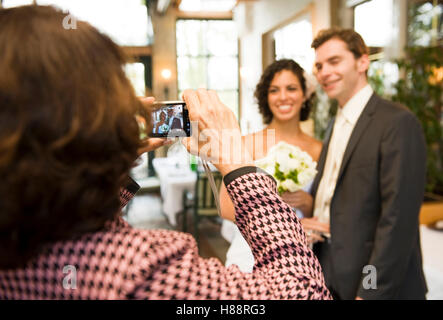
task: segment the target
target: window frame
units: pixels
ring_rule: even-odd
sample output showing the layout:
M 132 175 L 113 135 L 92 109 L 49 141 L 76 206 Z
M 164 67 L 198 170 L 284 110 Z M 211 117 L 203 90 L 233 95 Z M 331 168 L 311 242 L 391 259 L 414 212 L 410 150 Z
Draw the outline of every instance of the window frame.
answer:
M 178 59 L 179 57 L 196 58 L 204 58 L 207 62 L 212 57 L 219 57 L 219 56 L 208 54 L 200 54 L 196 56 L 190 55 L 179 55 L 178 51 L 177 40 L 177 23 L 180 21 L 194 20 L 199 21 L 229 21 L 233 22 L 232 16 L 232 12 L 214 12 L 208 13 L 204 12 L 200 13 L 196 12 L 189 12 L 179 11 L 175 23 L 176 51 L 176 66 L 177 74 L 176 81 L 177 93 L 180 93 L 182 88 L 180 88 L 179 83 L 179 76 Z M 227 89 L 215 90 L 218 92 L 237 92 L 237 109 L 233 112 L 238 116 L 238 120 L 241 119 L 240 94 L 241 94 L 240 85 L 240 44 L 237 40 L 237 51 L 236 55 L 232 55 L 220 56 L 221 57 L 231 57 L 236 58 L 237 62 L 237 87 L 235 90 L 231 89 Z M 206 87 L 209 88 L 209 78 L 207 75 L 206 80 Z
M 312 28 L 312 34 L 314 38 L 318 30 L 316 21 L 315 6 L 312 2 L 304 8 L 288 19 L 277 25 L 262 35 L 262 67 L 264 71 L 268 65 L 275 61 L 276 57 L 275 33 L 279 30 L 284 28 L 291 24 L 295 23 L 307 15 L 311 16 L 310 17 L 310 21 Z

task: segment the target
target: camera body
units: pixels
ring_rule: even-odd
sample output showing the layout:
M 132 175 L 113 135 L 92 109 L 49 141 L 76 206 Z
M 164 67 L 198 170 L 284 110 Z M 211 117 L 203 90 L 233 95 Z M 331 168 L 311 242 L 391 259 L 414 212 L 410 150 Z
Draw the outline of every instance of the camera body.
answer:
M 147 134 L 151 137 L 191 137 L 191 126 L 188 111 L 186 107 L 186 103 L 183 101 L 162 101 L 154 103 L 151 115 L 151 121 L 152 131 Z

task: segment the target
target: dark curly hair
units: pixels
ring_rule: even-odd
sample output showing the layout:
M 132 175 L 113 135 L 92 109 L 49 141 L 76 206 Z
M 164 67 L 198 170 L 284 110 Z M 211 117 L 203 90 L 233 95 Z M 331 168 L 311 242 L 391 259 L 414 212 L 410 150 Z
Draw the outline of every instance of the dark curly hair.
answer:
M 137 150 L 140 146 L 138 126 L 133 115 L 142 107 L 122 69 L 125 59 L 118 46 L 87 23 L 78 21 L 75 29 L 65 29 L 62 24 L 66 14 L 51 7 L 32 6 L 0 10 L 0 247 L 0 268 L 13 268 L 24 264 L 47 243 L 68 239 L 104 228 L 106 222 L 115 218 L 119 213 L 119 193 L 137 156 Z
M 274 62 L 266 68 L 256 88 L 254 95 L 258 103 L 259 110 L 262 115 L 265 124 L 269 124 L 274 118 L 268 103 L 268 93 L 270 85 L 276 73 L 285 70 L 291 71 L 295 75 L 296 75 L 301 84 L 304 95 L 306 96 L 306 80 L 303 74 L 305 72 L 298 63 L 291 59 L 282 59 Z M 300 121 L 304 121 L 308 119 L 311 108 L 314 95 L 312 95 L 306 99 L 300 113 Z

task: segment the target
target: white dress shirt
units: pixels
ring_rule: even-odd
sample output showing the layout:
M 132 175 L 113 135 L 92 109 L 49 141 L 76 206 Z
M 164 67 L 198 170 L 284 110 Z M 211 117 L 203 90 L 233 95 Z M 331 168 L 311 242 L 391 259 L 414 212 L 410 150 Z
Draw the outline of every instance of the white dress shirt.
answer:
M 325 223 L 330 223 L 330 205 L 334 193 L 339 172 L 344 154 L 352 132 L 362 112 L 373 93 L 372 88 L 367 84 L 343 106 L 338 109 L 329 145 L 322 177 L 316 195 L 314 207 L 314 217 L 318 217 L 319 221 Z
M 180 123 L 180 128 L 183 128 L 183 119 L 179 116 L 173 115 L 175 116 L 172 116 L 169 120 L 169 128 L 171 128 L 173 123 L 174 119 L 179 119 Z

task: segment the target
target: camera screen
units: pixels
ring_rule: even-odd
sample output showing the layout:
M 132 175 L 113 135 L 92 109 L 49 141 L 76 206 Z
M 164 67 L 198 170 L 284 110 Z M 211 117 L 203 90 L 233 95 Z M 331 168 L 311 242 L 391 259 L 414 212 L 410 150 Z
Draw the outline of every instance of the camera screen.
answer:
M 152 113 L 152 129 L 151 136 L 161 137 L 165 137 L 169 135 L 175 135 L 179 136 L 182 135 L 189 136 L 188 131 L 189 125 L 189 121 L 187 115 L 186 109 L 184 108 L 185 104 L 183 103 L 179 103 L 175 104 L 168 104 L 162 105 L 156 108 Z

